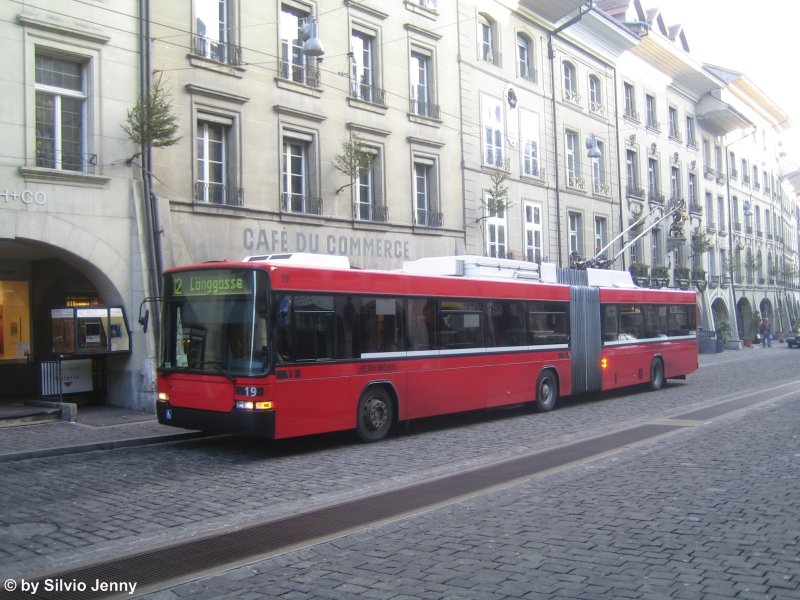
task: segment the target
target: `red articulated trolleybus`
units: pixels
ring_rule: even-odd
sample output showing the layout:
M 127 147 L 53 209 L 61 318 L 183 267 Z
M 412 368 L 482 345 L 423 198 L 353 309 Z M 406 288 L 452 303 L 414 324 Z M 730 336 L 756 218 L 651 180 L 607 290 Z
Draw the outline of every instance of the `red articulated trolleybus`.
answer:
M 695 292 L 636 288 L 627 272 L 598 269 L 564 269 L 548 264 L 465 256 L 422 259 L 405 263 L 401 271 L 351 270 L 346 258 L 290 254 L 172 268 L 165 272 L 157 409 L 159 423 L 191 429 L 258 436 L 276 439 L 353 429 L 364 442 L 380 441 L 398 421 L 528 402 L 541 412 L 555 408 L 558 397 L 643 384 L 657 391 L 668 378 L 682 378 L 698 369 Z

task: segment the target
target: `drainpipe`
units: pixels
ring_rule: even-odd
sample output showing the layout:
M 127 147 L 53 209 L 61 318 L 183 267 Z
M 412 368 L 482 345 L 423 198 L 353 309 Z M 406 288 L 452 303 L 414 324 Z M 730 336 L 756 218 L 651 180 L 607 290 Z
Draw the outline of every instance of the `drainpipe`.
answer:
M 149 144 L 143 143 L 140 149 L 141 159 L 147 251 L 149 265 L 148 274 L 151 294 L 161 297 L 161 276 L 162 266 L 160 240 L 160 229 L 158 221 L 157 199 L 152 190 L 152 177 L 151 173 L 152 157 L 152 150 Z M 143 102 L 150 93 L 152 79 L 151 54 L 150 43 L 150 0 L 139 0 L 140 36 L 140 96 Z M 153 308 L 152 322 L 154 338 L 158 339 L 160 327 L 160 316 L 157 303 Z
M 555 85 L 555 55 L 553 45 L 553 38 L 567 28 L 581 21 L 583 17 L 593 6 L 593 0 L 590 0 L 586 6 L 580 8 L 578 14 L 554 30 L 548 33 L 548 59 L 550 63 L 551 103 L 553 116 L 552 120 L 553 126 L 554 155 L 555 175 L 555 195 L 556 201 L 557 225 L 558 267 L 562 266 L 561 216 L 560 201 L 560 181 L 559 174 L 558 141 L 557 109 Z
M 619 229 L 621 236 L 626 230 L 624 223 L 624 199 L 628 195 L 623 193 L 622 166 L 620 143 L 620 130 L 618 94 L 617 70 L 614 65 L 613 70 L 614 91 L 616 140 L 617 160 L 618 190 L 620 195 L 619 216 Z M 625 270 L 626 265 L 624 252 L 622 255 L 622 269 Z M 626 247 L 623 237 L 620 241 L 622 249 Z
M 463 87 L 464 83 L 464 71 L 461 54 L 461 49 L 459 48 L 457 54 L 458 74 L 459 120 L 460 169 L 461 177 L 461 199 L 463 234 L 463 253 L 457 248 L 454 249 L 454 254 L 468 254 L 467 250 L 468 236 L 467 230 L 466 185 L 466 173 L 465 166 L 466 164 L 464 142 L 465 137 L 464 116 L 464 91 Z M 456 40 L 462 40 L 460 13 L 461 2 L 457 2 L 456 7 L 457 20 L 456 21 L 457 33 Z M 412 200 L 412 223 L 416 217 L 416 200 Z M 441 170 L 436 179 L 441 183 Z M 442 195 L 440 192 L 440 208 L 442 205 Z M 484 235 L 482 229 L 481 231 L 481 239 Z M 444 189 L 441 184 L 438 189 Z M 485 252 L 485 244 L 484 249 L 482 253 Z

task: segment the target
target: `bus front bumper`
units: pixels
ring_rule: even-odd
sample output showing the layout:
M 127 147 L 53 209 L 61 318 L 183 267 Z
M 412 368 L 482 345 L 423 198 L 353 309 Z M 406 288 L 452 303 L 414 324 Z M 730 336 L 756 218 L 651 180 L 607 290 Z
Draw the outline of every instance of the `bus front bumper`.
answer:
M 275 433 L 275 413 L 271 410 L 241 410 L 235 409 L 228 413 L 175 407 L 164 401 L 156 401 L 158 423 L 165 425 L 214 433 L 227 433 L 237 435 L 274 439 Z

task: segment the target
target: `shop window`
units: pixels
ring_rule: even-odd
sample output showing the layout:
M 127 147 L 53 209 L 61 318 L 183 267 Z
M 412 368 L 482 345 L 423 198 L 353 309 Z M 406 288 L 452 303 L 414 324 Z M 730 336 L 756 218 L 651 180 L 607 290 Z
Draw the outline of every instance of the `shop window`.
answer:
M 31 327 L 29 303 L 29 289 L 27 281 L 6 281 L 0 280 L 0 361 L 24 359 L 30 352 L 30 335 Z

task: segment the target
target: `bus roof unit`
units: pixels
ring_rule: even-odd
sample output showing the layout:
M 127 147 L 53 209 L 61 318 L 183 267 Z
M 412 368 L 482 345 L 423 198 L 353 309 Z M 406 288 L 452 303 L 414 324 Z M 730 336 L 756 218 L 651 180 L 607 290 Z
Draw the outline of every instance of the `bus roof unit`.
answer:
M 279 261 L 287 264 L 328 268 L 351 269 L 348 257 L 344 256 L 316 254 L 312 253 L 294 252 L 296 253 L 288 253 L 264 255 L 257 255 L 247 256 L 243 258 L 243 262 L 272 262 Z

